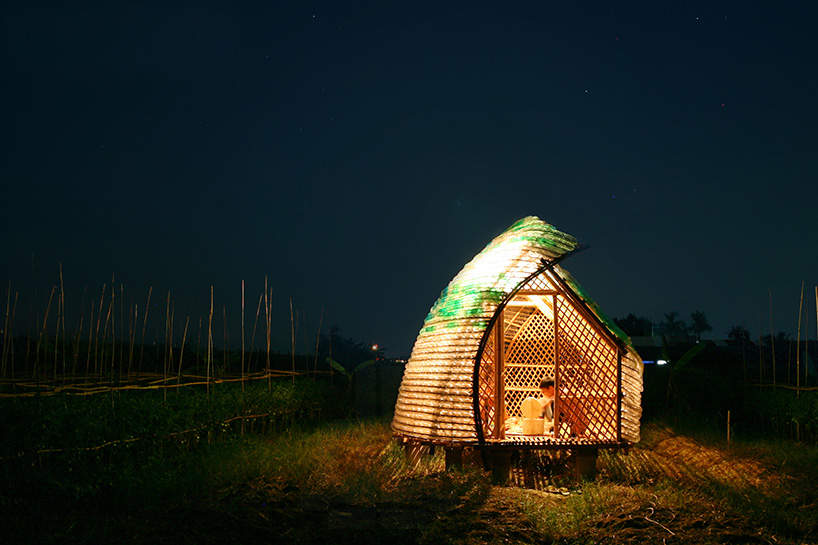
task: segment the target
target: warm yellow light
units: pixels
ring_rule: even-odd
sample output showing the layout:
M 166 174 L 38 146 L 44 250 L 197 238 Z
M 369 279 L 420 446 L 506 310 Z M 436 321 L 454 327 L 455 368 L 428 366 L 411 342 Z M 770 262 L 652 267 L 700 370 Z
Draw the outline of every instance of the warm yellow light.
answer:
M 525 299 L 520 298 L 516 298 L 513 300 L 508 302 L 507 306 L 518 307 L 534 306 L 550 320 L 553 321 L 554 317 L 553 307 L 551 298 L 539 295 L 525 295 Z
M 528 298 L 549 320 L 554 321 L 554 313 L 550 298 L 546 299 L 541 296 L 533 296 L 529 295 Z

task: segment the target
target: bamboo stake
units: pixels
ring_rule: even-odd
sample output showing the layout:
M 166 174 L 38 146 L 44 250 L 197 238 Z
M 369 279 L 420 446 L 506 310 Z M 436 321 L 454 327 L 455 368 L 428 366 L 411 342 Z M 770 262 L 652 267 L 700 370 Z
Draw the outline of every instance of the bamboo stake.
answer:
M 253 356 L 255 352 L 255 341 L 256 331 L 259 319 L 260 312 L 262 301 L 264 297 L 264 293 L 260 294 L 258 303 L 257 308 L 251 339 L 251 349 L 248 364 L 248 374 L 250 372 Z
M 128 370 L 127 374 L 130 379 L 132 368 L 135 344 L 136 324 L 138 321 L 138 305 L 131 300 L 131 310 L 129 313 L 129 351 Z
M 172 366 L 174 358 L 173 350 L 174 342 L 174 335 L 175 313 L 175 301 L 171 300 L 170 321 L 169 335 L 168 350 L 168 375 L 172 369 Z
M 26 376 L 28 373 L 28 364 L 30 360 L 30 354 L 32 342 L 32 322 L 31 311 L 30 309 L 27 322 L 26 353 L 24 361 L 25 365 L 23 372 Z M 35 327 L 39 320 L 38 313 L 34 323 Z
M 154 364 L 158 366 L 158 363 L 164 359 L 164 355 L 160 355 L 160 347 L 164 352 L 164 343 L 160 342 L 159 331 L 160 324 L 159 320 L 157 320 L 154 327 L 154 346 L 155 350 L 154 359 Z M 154 369 L 154 372 L 157 372 L 157 369 Z
M 78 323 L 77 331 L 75 337 L 75 347 L 73 357 L 72 375 L 76 375 L 78 362 L 80 343 L 81 345 L 81 335 L 83 327 L 84 321 L 84 313 L 81 313 L 79 318 Z
M 57 306 L 57 315 L 55 329 L 55 335 L 53 343 L 54 356 L 52 380 L 52 387 L 56 387 L 57 376 L 58 360 L 59 335 L 60 331 L 60 320 L 62 313 L 62 300 L 60 294 L 57 294 L 58 301 Z M 46 344 L 48 344 L 47 333 L 45 331 L 46 339 Z M 44 373 L 46 371 L 44 363 Z
M 112 323 L 113 293 L 113 288 L 112 290 L 112 299 L 108 306 L 108 310 L 106 314 L 106 319 L 103 331 L 102 348 L 100 357 L 104 365 L 105 359 L 105 352 L 106 342 L 108 338 L 108 327 L 109 323 Z M 113 377 L 114 361 L 112 355 L 111 364 L 111 385 L 113 388 Z M 102 373 L 102 366 L 100 370 Z
M 66 301 L 61 262 L 60 264 L 60 280 L 61 286 L 62 312 L 62 320 L 61 318 L 63 335 L 62 356 L 63 387 L 65 384 L 65 376 L 67 371 L 66 358 L 66 343 L 68 340 L 67 328 L 65 323 L 66 307 Z
M 119 359 L 120 367 L 120 371 L 119 375 L 120 385 L 122 380 L 124 360 L 124 342 L 122 339 L 125 324 L 124 319 L 124 287 L 122 283 L 120 283 L 120 329 L 121 327 L 120 336 L 120 354 Z
M 273 292 L 273 288 L 269 286 L 268 295 L 268 303 L 266 313 L 267 313 L 266 328 L 266 361 L 268 384 L 268 390 L 271 390 L 271 377 L 272 373 L 271 360 L 271 330 L 272 312 L 273 300 L 272 296 Z
M 115 409 L 114 402 L 114 392 L 115 350 L 114 340 L 115 304 L 115 292 L 114 279 L 112 276 L 112 281 L 111 300 L 106 318 L 106 323 L 104 331 L 106 332 L 103 339 L 103 355 L 107 335 L 108 323 L 111 322 L 111 362 L 110 385 L 110 393 L 111 409 L 113 414 Z
M 212 352 L 213 350 L 212 333 L 213 305 L 213 286 L 211 285 L 210 294 L 211 292 L 208 327 L 207 346 L 208 352 L 206 365 L 207 375 L 207 398 L 209 401 L 210 385 L 210 369 L 212 361 Z
M 291 327 L 291 348 L 292 370 L 292 374 L 293 384 L 295 381 L 295 353 L 294 355 L 295 347 L 295 326 L 293 318 L 293 312 L 292 297 L 289 300 L 290 307 Z
M 804 362 L 805 362 L 804 369 L 805 370 L 803 387 L 806 388 L 808 387 L 808 380 L 809 356 L 809 312 L 805 311 L 804 316 L 804 335 L 805 339 L 804 350 L 805 357 Z
M 3 335 L 2 364 L 1 380 L 5 383 L 9 349 L 9 333 L 10 311 L 11 280 L 9 281 L 7 292 L 7 302 L 5 312 Z M 12 368 L 13 366 L 13 360 L 12 362 Z
M 31 255 L 31 277 L 34 294 L 34 309 L 35 313 L 34 317 L 33 326 L 36 330 L 40 321 L 39 312 L 39 293 L 37 287 L 36 269 L 34 259 L 34 252 Z M 27 337 L 28 339 L 26 351 L 26 365 L 24 373 L 28 373 L 28 363 L 30 360 L 30 356 L 32 332 L 32 323 L 31 310 L 30 308 L 27 331 Z M 32 376 L 34 376 L 37 365 L 37 361 L 39 357 L 39 351 L 36 349 L 35 356 L 35 361 L 32 372 Z M 39 343 L 39 334 L 38 339 L 37 343 Z
M 111 384 L 113 387 L 113 379 L 115 367 L 116 338 L 115 331 L 115 296 L 116 292 L 115 287 L 115 276 L 112 274 L 111 291 L 111 307 L 109 311 L 111 323 Z
M 223 304 L 223 336 L 224 334 L 223 343 L 223 359 L 224 371 L 221 373 L 229 372 L 228 363 L 229 339 L 229 335 L 227 325 L 226 308 L 226 304 Z
M 174 356 L 173 353 L 173 330 L 175 307 L 175 302 L 171 302 L 170 309 L 170 319 L 168 335 L 167 350 L 168 357 L 167 370 L 167 375 L 171 370 Z M 167 392 L 167 388 L 163 387 L 163 392 Z M 168 383 L 163 383 L 164 386 Z
M 11 330 L 13 326 L 16 309 L 18 298 L 18 292 L 15 292 L 15 301 L 12 310 L 11 318 L 9 326 L 6 330 L 11 340 L 9 357 L 11 362 L 11 370 L 12 392 L 16 396 L 16 383 L 15 379 L 14 358 L 14 338 Z
M 791 358 L 793 339 L 789 339 L 788 347 L 787 370 L 787 376 L 786 385 L 792 385 L 791 375 L 792 375 L 791 369 L 792 357 Z
M 332 359 L 332 328 L 330 328 L 329 343 L 328 351 L 329 353 L 329 358 Z M 331 365 L 328 363 L 330 375 L 330 384 L 333 385 L 334 383 L 334 371 Z
M 45 336 L 48 318 L 50 311 L 50 307 L 56 287 L 52 285 L 52 290 L 49 299 L 43 323 L 43 327 L 39 336 L 36 347 L 34 368 L 32 373 L 36 380 L 37 385 L 39 386 L 39 378 L 37 377 L 37 373 L 39 361 L 40 349 L 44 335 Z M 43 375 L 47 376 L 46 371 Z
M 790 338 L 788 344 L 788 349 L 787 368 L 788 372 L 787 379 L 787 385 L 791 385 L 792 381 L 791 380 L 791 371 L 792 355 L 792 351 L 794 339 Z
M 98 310 L 97 315 L 97 320 L 94 343 L 94 373 L 97 374 L 98 372 L 98 353 L 99 333 L 99 329 L 102 311 L 102 308 L 106 286 L 104 283 L 103 285 L 102 293 Z
M 773 326 L 772 317 L 772 305 L 771 288 L 768 288 L 769 292 L 770 312 L 770 332 L 771 340 L 772 360 L 773 370 L 772 368 L 773 380 L 773 389 L 776 390 L 776 358 L 774 340 Z
M 152 292 L 152 287 L 150 285 L 145 308 L 143 319 L 142 337 L 141 341 L 140 350 L 140 356 L 138 368 L 137 373 L 137 377 L 140 374 L 143 361 L 144 348 L 145 342 L 146 325 L 150 306 L 150 300 Z
M 304 370 L 306 373 L 309 369 L 309 349 L 307 331 L 306 311 L 303 311 L 302 314 L 303 318 L 302 319 L 305 327 L 303 328 L 304 334 L 304 341 L 305 353 L 304 351 L 305 365 Z
M 198 322 L 197 348 L 196 351 L 196 369 L 197 375 L 200 371 L 199 363 L 200 361 L 200 345 L 202 326 L 202 319 L 200 315 Z
M 87 383 L 90 368 L 91 354 L 91 348 L 93 341 L 93 332 L 94 316 L 93 316 L 95 305 L 92 297 L 91 301 L 90 310 L 91 314 L 89 324 L 89 333 L 86 362 L 85 382 Z
M 324 310 L 322 306 L 319 321 L 319 325 L 317 334 L 316 339 L 316 343 L 314 365 L 314 376 L 313 374 L 314 381 L 317 376 L 317 366 L 319 346 L 321 327 L 322 327 L 323 313 Z
M 188 328 L 189 320 L 189 315 L 186 319 L 181 347 L 180 351 L 179 364 L 177 378 L 177 394 L 178 392 L 178 387 L 180 384 L 182 369 L 184 349 Z
M 65 298 L 63 274 L 61 261 L 59 264 L 60 288 L 60 294 L 58 306 L 58 314 L 57 327 L 55 337 L 55 358 L 54 362 L 55 372 L 55 378 L 54 382 L 56 385 L 56 374 L 58 361 L 57 352 L 57 348 L 59 344 L 59 338 L 60 326 L 62 326 L 63 337 L 62 360 L 63 387 L 65 384 L 65 372 L 66 368 L 65 363 L 65 339 L 66 335 L 65 330 Z
M 268 282 L 266 274 L 265 276 L 265 304 L 266 326 L 266 372 L 268 380 L 268 391 L 271 391 L 270 362 L 270 333 L 271 329 L 270 325 L 271 315 L 271 302 L 270 304 L 271 295 L 268 299 Z
M 242 389 L 244 392 L 245 386 L 245 283 L 243 279 L 241 282 L 241 379 Z
M 763 370 L 764 358 L 763 343 L 762 332 L 763 330 L 761 314 L 760 313 L 759 320 L 759 340 L 758 344 L 759 350 L 759 388 L 763 388 Z
M 799 306 L 798 327 L 797 331 L 796 362 L 796 366 L 797 378 L 796 383 L 797 391 L 797 397 L 800 397 L 800 345 L 801 323 L 801 317 L 803 304 L 804 282 L 803 280 L 802 282 L 800 300 Z
M 76 375 L 77 371 L 80 346 L 81 346 L 81 334 L 84 323 L 84 304 L 87 293 L 87 284 L 83 290 L 83 294 L 81 299 L 78 323 L 74 338 L 75 338 L 75 347 L 73 357 L 72 375 Z
M 163 353 L 163 378 L 166 382 L 167 377 L 168 357 L 169 344 L 170 318 L 170 298 L 172 292 L 168 291 L 166 301 L 166 316 L 165 331 Z

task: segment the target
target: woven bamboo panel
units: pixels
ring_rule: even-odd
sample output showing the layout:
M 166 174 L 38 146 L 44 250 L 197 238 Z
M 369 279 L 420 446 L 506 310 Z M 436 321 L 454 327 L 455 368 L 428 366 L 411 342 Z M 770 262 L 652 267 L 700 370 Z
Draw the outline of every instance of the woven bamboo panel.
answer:
M 490 335 L 484 349 L 479 368 L 479 382 L 477 386 L 479 398 L 480 416 L 483 434 L 484 437 L 493 437 L 495 433 L 498 422 L 498 416 L 495 412 L 495 405 L 494 401 L 495 397 L 496 367 L 496 352 L 494 339 L 494 335 Z
M 557 410 L 558 414 L 557 437 L 583 437 L 603 441 L 616 441 L 618 433 L 617 398 L 618 352 L 616 346 L 596 330 L 563 296 L 558 298 L 558 338 L 559 346 Z
M 546 273 L 542 273 L 531 279 L 526 285 L 524 290 L 528 291 L 555 291 L 556 287 L 550 279 Z
M 524 398 L 541 396 L 539 385 L 544 378 L 553 379 L 556 359 L 554 325 L 543 313 L 535 308 L 529 310 L 529 315 L 524 319 L 521 328 L 507 328 L 506 332 L 516 331 L 508 343 L 504 368 L 505 400 L 507 417 L 522 417 L 521 405 Z
M 633 443 L 639 442 L 641 437 L 640 430 L 640 424 L 642 412 L 641 405 L 641 395 L 643 388 L 643 364 L 641 359 L 635 351 L 628 350 L 622 360 L 622 436 L 627 441 Z

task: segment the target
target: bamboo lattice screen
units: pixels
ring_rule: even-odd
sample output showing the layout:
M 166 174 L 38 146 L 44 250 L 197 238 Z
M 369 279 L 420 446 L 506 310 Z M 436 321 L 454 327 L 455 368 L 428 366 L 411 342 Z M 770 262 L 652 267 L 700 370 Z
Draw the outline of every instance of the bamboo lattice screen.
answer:
M 558 302 L 560 321 L 559 334 L 561 350 L 558 366 L 558 380 L 556 416 L 557 437 L 591 437 L 601 441 L 616 441 L 618 437 L 617 399 L 618 369 L 618 351 L 615 345 L 592 327 L 564 297 L 560 296 Z

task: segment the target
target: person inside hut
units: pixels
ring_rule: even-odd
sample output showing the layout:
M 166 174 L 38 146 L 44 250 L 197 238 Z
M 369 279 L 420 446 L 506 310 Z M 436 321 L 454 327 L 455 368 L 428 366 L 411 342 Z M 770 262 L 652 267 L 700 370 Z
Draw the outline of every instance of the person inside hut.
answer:
M 543 396 L 540 400 L 542 407 L 542 412 L 541 416 L 545 421 L 544 427 L 547 432 L 553 430 L 554 422 L 554 410 L 555 384 L 553 380 L 547 379 L 543 379 L 540 383 L 540 389 Z

